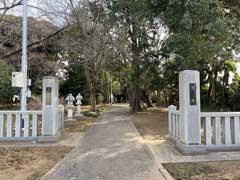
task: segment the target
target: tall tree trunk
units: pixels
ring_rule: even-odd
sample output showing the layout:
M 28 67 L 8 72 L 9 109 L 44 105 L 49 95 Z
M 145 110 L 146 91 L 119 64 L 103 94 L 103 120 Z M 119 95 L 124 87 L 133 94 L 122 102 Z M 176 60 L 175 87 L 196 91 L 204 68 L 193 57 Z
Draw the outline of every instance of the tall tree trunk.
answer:
M 91 88 L 90 91 L 90 98 L 91 110 L 92 112 L 96 112 L 96 85 L 97 84 L 93 83 Z
M 140 106 L 141 98 L 141 91 L 139 79 L 140 67 L 140 63 L 139 61 L 140 55 L 138 47 L 136 29 L 136 23 L 132 21 L 132 19 L 129 11 L 129 7 L 126 5 L 125 9 L 124 7 L 124 12 L 126 16 L 125 19 L 128 25 L 128 34 L 131 40 L 131 44 L 132 68 L 133 69 L 132 76 L 131 88 L 130 97 L 130 106 L 131 110 L 130 110 L 132 113 L 137 112 L 141 110 L 141 104 Z
M 221 108 L 223 108 L 227 106 L 228 106 L 228 97 L 229 99 L 227 91 L 227 87 L 229 84 L 229 80 L 230 74 L 228 70 L 226 70 L 224 71 L 223 82 L 221 82 L 221 96 L 220 103 L 221 101 L 220 105 L 221 103 Z
M 146 91 L 142 91 L 141 98 L 144 103 L 146 103 L 147 107 L 150 108 L 148 107 L 153 107 L 150 101 L 148 95 L 147 97 Z
M 230 75 L 229 71 L 225 70 L 224 73 L 223 79 L 224 87 L 229 85 L 229 79 Z
M 209 99 L 209 105 L 212 104 L 216 104 L 216 86 L 217 72 L 212 70 L 209 74 L 209 84 L 210 84 L 208 93 Z
M 138 112 L 142 110 L 141 107 L 141 89 L 140 85 L 141 83 L 140 76 L 141 72 L 140 63 L 140 51 L 138 46 L 137 35 L 137 26 L 135 22 L 132 22 L 128 17 L 127 20 L 129 24 L 129 34 L 132 42 L 131 46 L 132 58 L 132 66 L 133 70 L 132 79 L 132 83 L 131 102 L 131 112 Z
M 141 111 L 142 110 L 141 107 L 140 103 L 141 99 L 141 90 L 138 84 L 134 83 L 132 88 L 131 105 L 130 103 L 131 111 L 132 113 Z
M 140 80 L 140 74 L 139 76 L 140 71 L 139 56 L 135 54 L 137 52 L 134 52 L 136 50 L 133 50 L 133 78 L 132 84 L 131 97 L 131 112 L 137 112 L 141 111 L 141 95 Z
M 157 99 L 156 106 L 158 106 L 158 107 L 162 105 L 161 97 L 161 93 L 159 89 L 157 89 Z
M 88 64 L 90 63 L 85 63 L 85 73 L 87 81 L 88 86 L 90 93 L 90 102 L 91 108 L 90 110 L 94 112 L 96 112 L 96 94 L 97 78 L 95 70 L 94 63 Z

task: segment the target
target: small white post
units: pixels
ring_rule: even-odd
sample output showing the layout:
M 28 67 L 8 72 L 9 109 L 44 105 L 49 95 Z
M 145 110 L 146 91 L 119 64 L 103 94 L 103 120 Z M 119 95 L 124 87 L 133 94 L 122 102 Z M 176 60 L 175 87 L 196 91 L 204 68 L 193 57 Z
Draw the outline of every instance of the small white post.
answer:
M 231 143 L 231 132 L 230 121 L 230 117 L 228 116 L 226 117 L 225 118 L 225 141 L 226 145 L 230 145 Z
M 2 114 L 0 114 L 0 137 L 3 137 L 4 133 L 4 115 Z
M 240 144 L 240 129 L 239 116 L 235 116 L 234 119 L 234 132 L 235 140 L 235 144 Z
M 221 141 L 222 137 L 222 133 L 221 135 L 222 130 L 221 125 L 221 117 L 217 116 L 215 119 L 215 133 L 216 145 L 218 145 L 222 144 L 222 139 Z
M 73 117 L 73 111 L 74 107 L 73 103 L 75 100 L 74 96 L 70 93 L 67 97 L 66 99 L 67 103 L 67 108 L 68 112 L 67 115 L 68 119 L 66 120 L 70 121 L 73 121 L 74 120 Z
M 171 104 L 168 108 L 168 120 L 169 132 L 169 136 L 172 136 L 173 135 L 172 124 L 172 112 L 176 111 L 176 106 L 172 105 Z
M 205 134 L 206 138 L 206 145 L 211 145 L 212 143 L 212 141 L 211 136 L 212 138 L 211 132 L 212 134 L 211 129 L 211 117 L 206 117 L 205 122 L 206 120 L 206 130 L 205 128 L 206 136 Z
M 77 103 L 77 115 L 75 116 L 83 116 L 83 114 L 81 114 L 81 110 L 82 100 L 83 98 L 81 94 L 79 93 L 76 98 L 77 102 L 76 105 Z

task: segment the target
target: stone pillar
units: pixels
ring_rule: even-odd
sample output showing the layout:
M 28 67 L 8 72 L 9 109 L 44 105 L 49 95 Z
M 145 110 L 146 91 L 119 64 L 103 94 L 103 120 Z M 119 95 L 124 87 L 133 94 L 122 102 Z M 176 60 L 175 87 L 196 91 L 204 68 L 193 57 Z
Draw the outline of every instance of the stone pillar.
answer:
M 114 97 L 112 93 L 111 93 L 110 97 L 111 95 L 111 102 L 109 103 L 113 104 L 114 102 Z
M 56 136 L 58 132 L 57 131 L 57 125 L 59 98 L 59 81 L 57 78 L 48 76 L 50 77 L 44 77 L 43 82 L 42 110 L 42 136 Z
M 77 115 L 75 116 L 83 116 L 83 114 L 81 114 L 81 110 L 82 100 L 83 98 L 81 94 L 79 93 L 76 98 L 77 102 L 76 105 L 77 103 Z
M 172 112 L 176 111 L 177 110 L 176 106 L 172 105 L 171 104 L 168 108 L 168 133 L 170 137 L 173 135 L 172 128 L 173 128 L 172 125 L 172 117 L 171 116 Z
M 180 131 L 180 138 L 181 142 L 187 145 L 192 144 L 200 144 L 200 126 L 201 128 L 200 121 L 200 89 L 200 75 L 198 71 L 190 70 L 186 70 L 181 72 L 180 71 L 179 80 L 179 98 L 180 120 L 181 124 Z
M 74 96 L 71 94 L 69 94 L 66 99 L 66 100 L 68 103 L 67 104 L 67 108 L 68 112 L 67 113 L 68 121 L 73 121 L 74 120 L 73 117 L 73 113 L 74 107 L 73 103 L 75 100 Z

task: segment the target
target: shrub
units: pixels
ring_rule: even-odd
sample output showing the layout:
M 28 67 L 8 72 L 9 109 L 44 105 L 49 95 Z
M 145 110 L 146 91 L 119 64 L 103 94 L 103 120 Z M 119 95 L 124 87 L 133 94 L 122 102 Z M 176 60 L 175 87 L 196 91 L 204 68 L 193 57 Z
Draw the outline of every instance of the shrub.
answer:
M 232 97 L 231 95 L 230 102 L 230 107 L 232 111 L 240 111 L 240 93 L 238 93 L 234 94 Z
M 0 104 L 6 104 L 12 102 L 13 95 L 19 94 L 18 93 L 17 89 L 12 87 L 11 84 L 11 79 L 13 70 L 14 72 L 14 67 L 0 60 Z
M 98 117 L 99 113 L 97 112 L 85 111 L 87 112 L 82 112 L 83 115 L 89 117 L 93 117 L 94 118 Z

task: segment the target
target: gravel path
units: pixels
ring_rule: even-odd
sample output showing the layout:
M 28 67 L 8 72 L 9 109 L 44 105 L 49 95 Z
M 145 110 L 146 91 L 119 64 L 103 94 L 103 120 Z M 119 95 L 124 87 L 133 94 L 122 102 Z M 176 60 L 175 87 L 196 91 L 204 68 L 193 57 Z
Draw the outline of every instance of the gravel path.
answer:
M 82 140 L 81 145 L 74 149 L 71 153 L 66 156 L 62 162 L 48 173 L 47 175 L 42 178 L 45 180 L 77 180 L 163 180 L 165 179 L 144 149 L 143 145 L 136 131 L 132 126 L 132 122 L 130 120 L 127 108 L 119 107 L 115 107 L 104 114 L 90 130 Z

